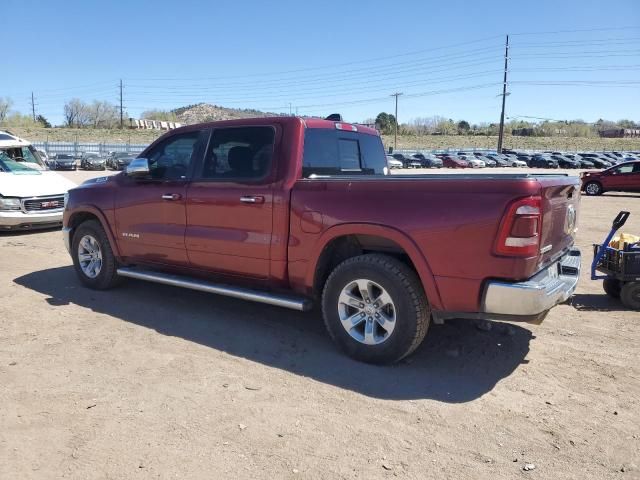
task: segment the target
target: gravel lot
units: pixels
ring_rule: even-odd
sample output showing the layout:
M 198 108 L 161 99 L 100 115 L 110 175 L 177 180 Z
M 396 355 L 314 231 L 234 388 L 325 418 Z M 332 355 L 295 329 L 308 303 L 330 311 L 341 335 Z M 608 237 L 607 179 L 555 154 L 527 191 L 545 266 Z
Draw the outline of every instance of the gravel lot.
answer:
M 625 231 L 640 233 L 640 194 L 612 194 L 597 198 L 583 198 L 578 241 L 584 256 L 582 279 L 572 304 L 556 307 L 542 325 L 492 323 L 488 331 L 469 321 L 451 321 L 443 326 L 433 326 L 423 346 L 405 362 L 389 368 L 358 364 L 334 350 L 318 316 L 132 280 L 107 293 L 90 291 L 79 286 L 58 231 L 0 234 L 0 479 L 60 478 L 81 479 L 343 478 L 482 479 L 615 479 L 640 478 L 640 315 L 605 297 L 599 283 L 588 280 L 591 244 L 603 239 L 615 214 L 623 208 L 633 212 Z M 64 172 L 76 182 L 103 172 Z M 536 465 L 534 470 L 523 471 L 526 464 Z

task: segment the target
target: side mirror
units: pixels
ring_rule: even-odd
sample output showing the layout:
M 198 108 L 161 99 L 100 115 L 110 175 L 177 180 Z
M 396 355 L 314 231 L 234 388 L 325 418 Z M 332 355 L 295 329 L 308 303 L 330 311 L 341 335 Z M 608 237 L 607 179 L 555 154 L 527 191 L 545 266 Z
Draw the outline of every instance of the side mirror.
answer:
M 148 159 L 144 158 L 137 158 L 132 160 L 126 168 L 126 175 L 135 178 L 140 178 L 149 176 L 150 172 L 148 161 Z

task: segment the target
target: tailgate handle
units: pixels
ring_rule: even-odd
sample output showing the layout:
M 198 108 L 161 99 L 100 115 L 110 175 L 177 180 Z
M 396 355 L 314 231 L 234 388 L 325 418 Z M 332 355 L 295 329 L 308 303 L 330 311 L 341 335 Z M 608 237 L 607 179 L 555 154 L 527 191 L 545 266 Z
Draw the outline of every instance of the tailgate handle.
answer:
M 626 222 L 630 214 L 628 211 L 620 211 L 618 215 L 616 217 L 613 222 L 612 228 L 616 230 L 620 229 Z

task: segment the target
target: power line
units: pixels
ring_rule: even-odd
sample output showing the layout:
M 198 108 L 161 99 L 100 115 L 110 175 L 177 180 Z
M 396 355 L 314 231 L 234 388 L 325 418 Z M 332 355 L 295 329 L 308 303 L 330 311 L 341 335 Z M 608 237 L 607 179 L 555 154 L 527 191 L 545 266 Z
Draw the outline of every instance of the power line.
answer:
M 540 35 L 564 34 L 567 33 L 582 33 L 602 31 L 607 31 L 632 30 L 640 30 L 640 26 L 617 26 L 615 27 L 607 27 L 584 29 L 563 30 L 551 31 L 522 32 L 510 33 L 511 36 Z

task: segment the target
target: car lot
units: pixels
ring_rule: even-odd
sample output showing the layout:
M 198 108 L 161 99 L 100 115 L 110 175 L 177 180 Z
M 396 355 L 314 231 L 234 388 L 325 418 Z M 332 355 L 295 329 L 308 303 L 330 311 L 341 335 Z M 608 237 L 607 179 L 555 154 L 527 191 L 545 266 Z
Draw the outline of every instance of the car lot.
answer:
M 452 321 L 443 326 L 432 325 L 426 341 L 414 356 L 393 368 L 359 364 L 337 352 L 324 332 L 320 315 L 310 315 L 132 280 L 116 290 L 98 293 L 79 287 L 58 231 L 0 235 L 0 406 L 0 478 L 257 478 L 402 478 L 511 479 L 523 474 L 531 478 L 634 478 L 640 466 L 640 366 L 637 357 L 640 334 L 640 315 L 605 297 L 600 284 L 587 279 L 592 243 L 602 241 L 616 212 L 625 208 L 633 213 L 624 231 L 640 233 L 640 194 L 610 194 L 583 199 L 577 241 L 583 252 L 583 274 L 573 303 L 555 308 L 542 325 L 493 323 L 490 329 L 470 321 Z M 504 168 L 459 171 L 463 173 L 534 173 L 534 169 Z M 77 183 L 92 177 L 116 172 L 60 172 Z M 522 472 L 525 463 L 536 464 L 535 471 Z M 458 174 L 444 169 L 425 173 Z

